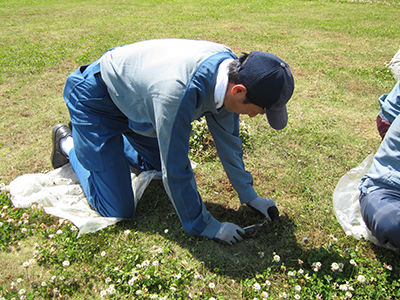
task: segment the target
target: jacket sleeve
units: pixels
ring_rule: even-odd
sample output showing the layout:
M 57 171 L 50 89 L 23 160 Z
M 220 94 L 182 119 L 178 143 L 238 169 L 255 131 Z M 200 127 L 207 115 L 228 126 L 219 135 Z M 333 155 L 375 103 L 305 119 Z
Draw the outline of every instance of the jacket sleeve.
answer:
M 210 115 L 206 117 L 208 126 L 213 137 L 214 142 L 216 146 L 218 154 L 223 165 L 225 171 L 232 185 L 237 192 L 241 203 L 247 203 L 254 199 L 258 196 L 253 187 L 253 179 L 251 174 L 245 170 L 243 159 L 242 141 L 239 137 L 239 116 L 234 113 L 230 113 L 225 109 L 223 108 L 218 115 Z
M 187 87 L 181 102 L 176 99 L 158 99 L 154 101 L 154 113 L 157 117 L 156 124 L 156 131 L 159 144 L 163 176 L 164 187 L 178 214 L 184 229 L 190 234 L 204 236 L 211 238 L 215 236 L 221 225 L 207 210 L 198 191 L 194 175 L 188 155 L 189 149 L 189 138 L 192 130 L 191 123 L 195 112 L 210 95 L 213 91 L 215 74 L 215 70 L 219 62 L 210 60 L 199 67 Z M 226 53 L 217 57 L 219 61 L 225 59 Z M 172 97 L 173 93 L 169 93 L 168 97 Z
M 159 145 L 162 168 L 163 182 L 166 191 L 179 217 L 185 231 L 193 235 L 199 235 L 213 238 L 220 227 L 220 222 L 213 218 L 206 208 L 198 191 L 194 175 L 188 155 L 189 147 L 189 139 L 191 131 L 191 121 L 190 117 L 192 108 L 188 105 L 179 111 L 175 118 L 159 117 L 157 124 L 157 134 Z M 168 112 L 161 109 L 166 109 L 165 105 L 156 107 L 155 113 L 159 116 L 168 116 Z

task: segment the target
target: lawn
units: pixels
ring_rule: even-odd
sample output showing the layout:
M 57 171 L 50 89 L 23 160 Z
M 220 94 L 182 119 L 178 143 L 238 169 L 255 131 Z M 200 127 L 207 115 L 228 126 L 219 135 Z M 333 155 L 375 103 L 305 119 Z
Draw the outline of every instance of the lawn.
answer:
M 0 65 L 2 69 L 0 73 L 0 182 L 5 186 L 22 174 L 45 173 L 50 170 L 51 128 L 59 122 L 68 123 L 69 115 L 61 95 L 65 78 L 79 66 L 92 62 L 109 48 L 142 40 L 157 38 L 181 38 L 209 40 L 225 44 L 238 54 L 254 50 L 272 52 L 288 62 L 294 74 L 296 90 L 288 105 L 289 125 L 279 133 L 270 128 L 264 117 L 242 118 L 246 129 L 244 158 L 247 170 L 253 174 L 255 188 L 261 197 L 274 198 L 282 215 L 278 221 L 260 230 L 257 235 L 233 246 L 226 246 L 185 233 L 160 181 L 153 181 L 143 195 L 134 218 L 78 238 L 76 228 L 71 222 L 45 214 L 40 206 L 23 209 L 14 208 L 7 194 L 0 192 L 0 298 L 11 299 L 261 299 L 398 299 L 400 295 L 400 263 L 398 253 L 376 246 L 368 241 L 347 237 L 335 217 L 332 202 L 332 194 L 340 178 L 378 149 L 380 141 L 375 122 L 379 107 L 377 98 L 391 90 L 396 82 L 386 65 L 400 48 L 399 1 L 315 0 L 161 1 L 1 0 L 0 5 Z M 243 226 L 261 222 L 262 218 L 246 207 L 242 207 L 211 146 L 207 151 L 192 154 L 199 163 L 195 170 L 199 190 L 209 211 L 220 221 L 234 222 Z

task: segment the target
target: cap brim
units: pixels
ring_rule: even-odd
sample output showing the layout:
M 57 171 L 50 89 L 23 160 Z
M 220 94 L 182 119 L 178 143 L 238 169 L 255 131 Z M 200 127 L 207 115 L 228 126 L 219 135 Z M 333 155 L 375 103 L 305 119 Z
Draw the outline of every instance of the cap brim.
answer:
M 276 130 L 280 130 L 285 128 L 287 124 L 288 120 L 288 118 L 286 106 L 283 106 L 281 109 L 277 110 L 266 110 L 266 116 L 270 126 Z

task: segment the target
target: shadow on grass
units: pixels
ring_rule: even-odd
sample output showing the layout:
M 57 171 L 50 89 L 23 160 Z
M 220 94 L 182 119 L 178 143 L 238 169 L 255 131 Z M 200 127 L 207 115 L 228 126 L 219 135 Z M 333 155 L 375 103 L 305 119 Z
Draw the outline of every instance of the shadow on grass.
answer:
M 296 229 L 295 221 L 286 215 L 281 215 L 279 219 L 273 223 L 259 229 L 256 235 L 232 246 L 216 243 L 206 238 L 192 236 L 184 232 L 179 219 L 165 192 L 161 181 L 153 181 L 147 189 L 139 202 L 134 219 L 130 222 L 123 222 L 121 226 L 136 230 L 163 233 L 167 229 L 166 238 L 183 248 L 188 250 L 197 260 L 201 261 L 208 270 L 217 274 L 227 276 L 236 280 L 244 280 L 265 272 L 268 268 L 277 273 L 284 273 L 287 268 L 300 269 L 311 269 L 312 262 L 323 262 L 329 273 L 332 262 L 341 262 L 344 258 L 333 249 L 318 248 L 312 249 L 303 247 L 297 240 L 295 235 Z M 244 227 L 253 224 L 261 223 L 264 219 L 262 215 L 245 206 L 241 206 L 237 211 L 225 208 L 219 204 L 211 203 L 206 203 L 206 207 L 214 217 L 222 222 L 232 222 Z M 276 253 L 282 258 L 279 263 L 274 262 L 273 258 Z M 344 275 L 350 277 L 353 271 L 348 269 Z M 299 259 L 306 262 L 300 266 Z M 283 264 L 285 268 L 281 268 Z

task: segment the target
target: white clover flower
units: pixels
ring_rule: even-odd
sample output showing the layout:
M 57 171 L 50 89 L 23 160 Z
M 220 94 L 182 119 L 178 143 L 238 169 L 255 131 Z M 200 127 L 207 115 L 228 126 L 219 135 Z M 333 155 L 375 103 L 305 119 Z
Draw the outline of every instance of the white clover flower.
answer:
M 385 268 L 391 271 L 393 270 L 393 267 L 391 265 L 387 265 L 385 262 L 384 266 Z
M 308 272 L 305 276 L 306 281 L 307 280 L 310 280 L 311 278 L 311 277 Z
M 29 263 L 30 262 L 25 262 L 21 265 L 25 268 L 28 268 L 30 266 Z
M 142 290 L 138 290 L 134 293 L 138 296 L 142 295 L 143 291 L 142 293 Z
M 6 221 L 10 224 L 14 223 L 14 219 L 10 218 Z
M 309 238 L 308 237 L 304 237 L 302 240 L 302 245 L 307 245 L 309 242 Z
M 22 234 L 28 233 L 26 232 L 28 231 L 27 228 L 22 228 L 21 231 Z
M 106 290 L 102 290 L 100 293 L 100 297 L 103 298 L 107 296 L 107 291 Z
M 299 269 L 298 272 L 301 276 L 302 275 L 304 274 L 304 270 L 303 269 Z
M 26 290 L 24 289 L 20 289 L 18 293 L 20 296 L 25 295 L 26 294 Z
M 165 233 L 167 234 L 169 230 L 167 229 L 165 229 L 164 232 Z
M 56 234 L 58 235 L 62 234 L 62 230 L 57 230 Z
M 41 284 L 42 287 L 46 287 L 47 285 L 47 284 L 44 280 Z
M 196 274 L 194 276 L 195 281 L 196 280 L 202 280 L 202 275 Z
M 254 291 L 257 292 L 261 290 L 261 288 L 260 284 L 256 283 L 254 283 L 253 286 Z
M 332 239 L 332 241 L 336 242 L 337 241 L 339 240 L 334 236 L 332 235 L 327 236 Z
M 131 232 L 130 230 L 125 230 L 124 233 L 125 236 L 129 235 Z
M 356 266 L 357 266 L 357 263 L 352 259 L 351 258 L 350 263 L 351 265 Z
M 296 292 L 300 292 L 301 290 L 302 289 L 300 285 L 296 285 L 294 288 L 294 289 Z
M 132 278 L 128 281 L 128 285 L 133 286 L 135 282 L 136 282 L 138 278 L 136 276 L 132 276 Z
M 70 266 L 70 262 L 67 260 L 63 262 L 62 265 L 64 267 L 69 267 Z
M 70 230 L 73 232 L 79 231 L 77 230 L 79 229 L 75 226 L 71 226 Z
M 278 255 L 274 255 L 273 259 L 275 262 L 279 262 L 280 260 L 280 256 Z
M 301 299 L 300 295 L 296 294 L 294 297 L 294 299 L 298 300 Z
M 337 264 L 339 265 L 339 272 L 343 272 L 344 264 L 342 263 Z
M 294 277 L 295 276 L 295 272 L 291 271 L 289 271 L 287 275 L 291 277 Z
M 265 283 L 267 286 L 271 286 L 271 282 L 268 280 L 266 280 Z
M 312 268 L 313 268 L 315 272 L 319 272 L 317 271 L 321 268 L 322 264 L 319 262 L 315 262 L 312 264 Z
M 357 281 L 361 283 L 365 283 L 366 279 L 364 275 L 358 275 L 357 280 Z
M 55 282 L 56 280 L 56 276 L 52 276 L 50 280 L 51 282 Z
M 180 279 L 181 277 L 181 273 L 178 274 L 173 276 L 177 279 Z
M 151 294 L 149 297 L 149 299 L 158 299 L 158 295 L 156 294 Z
M 265 291 L 261 293 L 261 298 L 268 298 L 268 296 L 269 296 L 267 292 L 266 293 Z
M 215 284 L 213 283 L 209 283 L 208 287 L 212 289 L 216 288 L 215 287 Z
M 100 255 L 101 257 L 105 257 L 106 256 L 106 252 L 104 251 L 102 251 Z
M 142 266 L 149 266 L 150 265 L 150 261 L 146 260 L 142 262 Z
M 333 271 L 337 271 L 339 268 L 339 264 L 335 262 L 333 264 L 332 262 L 331 269 Z
M 114 284 L 111 284 L 107 289 L 107 293 L 110 295 L 112 295 L 116 294 L 116 292 Z
M 61 281 L 62 281 L 66 278 L 64 276 L 60 276 L 59 279 Z
M 48 236 L 50 239 L 54 237 L 54 234 L 51 234 Z
M 176 292 L 177 289 L 175 288 L 177 287 L 171 286 L 170 289 L 171 292 Z
M 111 282 L 113 280 L 109 277 L 108 276 L 105 280 L 106 285 L 107 284 Z
M 209 300 L 216 300 L 216 298 L 212 297 L 210 297 Z
M 340 286 L 339 284 L 339 289 L 342 291 L 347 291 L 348 289 L 348 288 L 347 284 L 341 284 Z
M 346 291 L 345 297 L 348 298 L 352 298 L 352 293 L 348 291 L 347 293 Z
M 281 296 L 284 300 L 285 299 L 288 297 L 287 293 L 283 292 Z
M 6 205 L 5 206 L 4 205 L 2 209 L 4 210 L 7 210 L 8 208 L 8 206 Z
M 159 261 L 157 260 L 155 261 L 153 261 L 152 265 L 154 266 L 158 266 L 159 265 Z
M 19 283 L 23 282 L 23 279 L 22 278 L 18 278 L 17 281 L 17 283 Z

